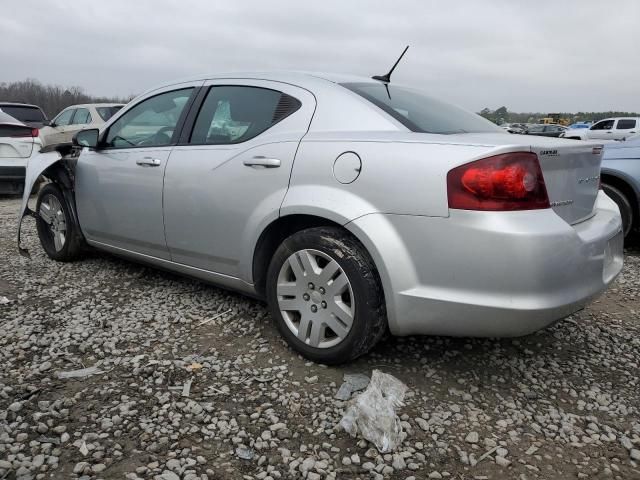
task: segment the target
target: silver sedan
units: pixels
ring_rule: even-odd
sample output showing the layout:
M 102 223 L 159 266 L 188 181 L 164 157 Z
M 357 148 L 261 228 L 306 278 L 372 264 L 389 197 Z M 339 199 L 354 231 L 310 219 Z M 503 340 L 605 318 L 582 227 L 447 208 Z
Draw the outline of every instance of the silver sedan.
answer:
M 599 188 L 602 146 L 563 140 L 511 135 L 480 117 L 411 89 L 373 79 L 330 75 L 254 73 L 206 76 L 153 89 L 129 103 L 100 129 L 84 130 L 75 136 L 76 151 L 48 148 L 29 163 L 28 183 L 42 173 L 52 181 L 40 191 L 37 202 L 37 226 L 43 250 L 55 261 L 75 260 L 88 246 L 265 299 L 279 330 L 291 346 L 312 360 L 327 363 L 347 362 L 370 350 L 387 330 L 396 335 L 516 336 L 533 332 L 582 308 L 612 282 L 622 268 L 622 236 L 619 209 Z M 25 194 L 21 216 L 28 212 Z

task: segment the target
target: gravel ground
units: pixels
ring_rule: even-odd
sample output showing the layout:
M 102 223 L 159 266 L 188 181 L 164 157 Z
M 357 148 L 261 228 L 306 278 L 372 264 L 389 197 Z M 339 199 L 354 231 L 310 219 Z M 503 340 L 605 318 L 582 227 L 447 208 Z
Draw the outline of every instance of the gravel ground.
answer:
M 372 479 L 448 478 L 463 479 L 640 478 L 640 405 L 638 371 L 640 359 L 640 258 L 637 251 L 627 251 L 625 271 L 605 296 L 585 310 L 537 334 L 517 339 L 459 339 L 438 337 L 387 339 L 375 351 L 351 365 L 333 369 L 310 363 L 293 353 L 279 338 L 263 304 L 223 290 L 97 253 L 78 263 L 58 264 L 46 258 L 39 246 L 32 219 L 25 221 L 25 241 L 32 253 L 32 260 L 18 256 L 14 242 L 18 199 L 0 198 L 0 473 L 0 479 L 29 478 L 146 478 L 163 480 L 319 478 Z M 409 388 L 404 405 L 399 411 L 407 437 L 395 454 L 381 455 L 366 442 L 349 436 L 337 426 L 347 403 L 333 398 L 345 373 L 370 373 L 375 368 L 400 378 Z M 59 379 L 57 373 L 94 366 L 102 373 L 80 379 Z

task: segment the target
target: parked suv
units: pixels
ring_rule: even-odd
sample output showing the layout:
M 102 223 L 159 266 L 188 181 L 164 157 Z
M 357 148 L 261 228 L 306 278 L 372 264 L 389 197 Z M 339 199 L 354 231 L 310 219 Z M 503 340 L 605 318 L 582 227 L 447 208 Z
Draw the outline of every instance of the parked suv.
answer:
M 40 129 L 48 122 L 47 117 L 40 107 L 30 104 L 7 102 L 0 102 L 0 110 L 13 118 L 27 126 Z
M 41 129 L 40 134 L 43 145 L 47 145 L 65 143 L 70 143 L 75 133 L 85 128 L 89 128 L 98 127 L 108 120 L 119 110 L 123 107 L 123 104 L 117 104 L 103 103 L 101 104 L 88 104 L 76 105 L 68 107 L 62 111 L 45 127 Z
M 620 140 L 640 132 L 640 118 L 632 117 L 622 117 L 618 118 L 612 118 L 601 120 L 597 122 L 588 128 L 568 129 L 560 136 L 568 139 L 591 140 Z
M 22 194 L 25 178 L 26 167 L 30 158 L 40 150 L 41 145 L 38 135 L 38 129 L 18 120 L 4 112 L 0 110 L 0 194 Z

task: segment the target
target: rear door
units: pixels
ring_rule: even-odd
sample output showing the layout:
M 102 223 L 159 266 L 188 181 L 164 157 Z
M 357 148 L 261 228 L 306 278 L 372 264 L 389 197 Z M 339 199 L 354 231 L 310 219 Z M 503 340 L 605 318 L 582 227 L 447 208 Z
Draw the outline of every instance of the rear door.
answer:
M 76 167 L 76 192 L 78 215 L 83 232 L 88 240 L 131 252 L 164 259 L 170 258 L 165 242 L 162 202 L 164 173 L 169 155 L 179 136 L 181 126 L 194 96 L 196 85 L 188 83 L 159 90 L 135 104 L 111 123 L 102 135 L 100 149 L 93 151 L 83 150 Z
M 68 108 L 60 113 L 59 115 L 52 120 L 50 125 L 41 129 L 41 136 L 44 144 L 48 145 L 64 143 L 65 132 L 71 123 L 75 112 L 75 108 Z
M 614 139 L 622 139 L 634 134 L 638 132 L 637 123 L 637 119 L 618 119 L 615 127 L 614 134 Z
M 251 255 L 254 244 L 261 229 L 278 216 L 280 206 L 286 193 L 296 151 L 300 141 L 307 131 L 315 108 L 315 98 L 306 90 L 283 83 L 258 80 L 215 80 L 207 83 L 203 90 L 201 105 L 193 109 L 192 128 L 188 130 L 170 156 L 165 175 L 164 202 L 165 228 L 168 247 L 173 261 L 249 281 L 251 277 Z

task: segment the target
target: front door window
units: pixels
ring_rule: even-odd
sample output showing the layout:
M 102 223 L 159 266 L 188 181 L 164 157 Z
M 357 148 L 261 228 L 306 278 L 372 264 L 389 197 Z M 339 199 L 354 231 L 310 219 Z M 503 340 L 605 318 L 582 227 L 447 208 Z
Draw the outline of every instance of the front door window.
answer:
M 176 127 L 186 105 L 194 89 L 189 88 L 163 93 L 150 98 L 133 107 L 121 117 L 110 127 L 105 140 L 105 148 L 157 147 L 171 145 L 177 137 Z

